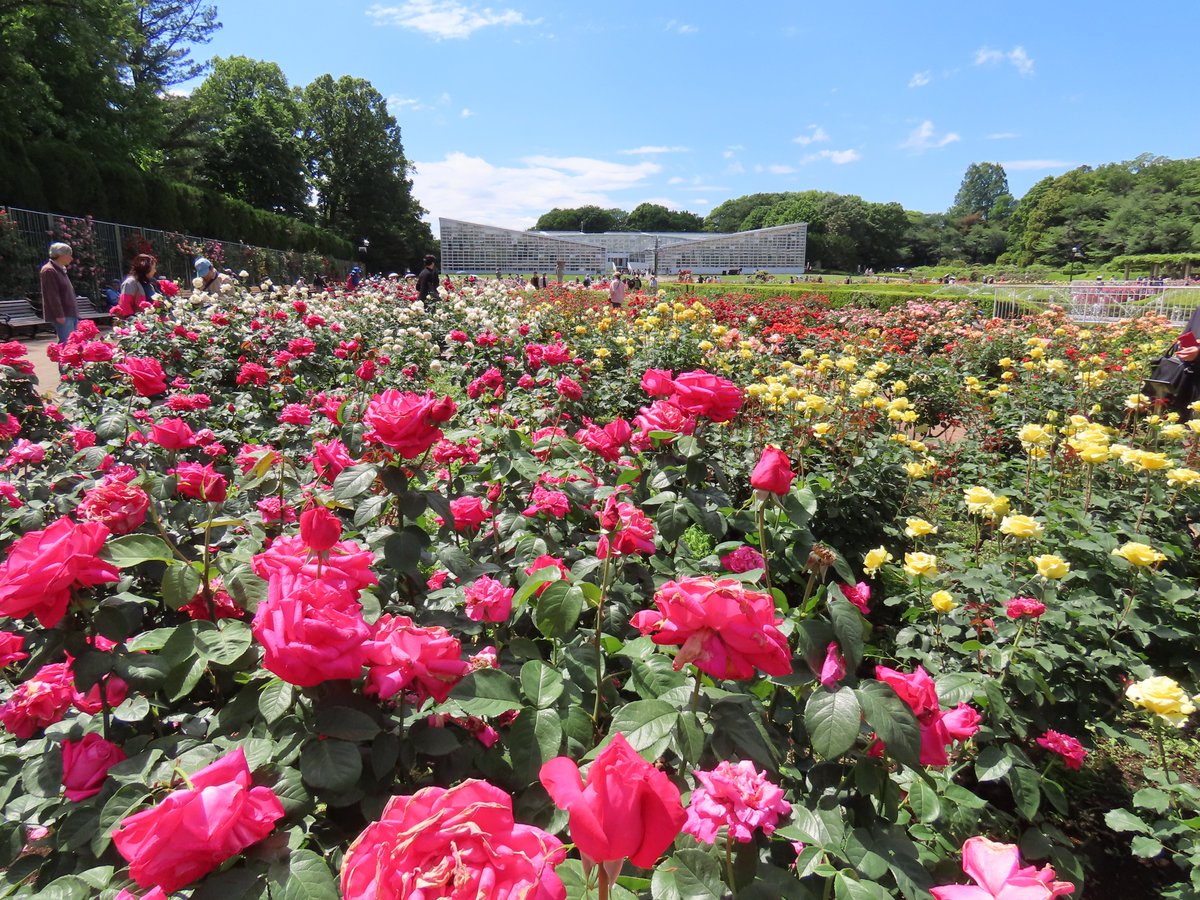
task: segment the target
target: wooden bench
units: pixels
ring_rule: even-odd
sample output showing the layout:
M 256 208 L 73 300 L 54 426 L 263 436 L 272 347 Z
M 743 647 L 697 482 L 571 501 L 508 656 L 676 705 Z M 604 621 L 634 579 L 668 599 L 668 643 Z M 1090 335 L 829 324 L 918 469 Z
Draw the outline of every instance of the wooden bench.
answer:
M 98 310 L 89 297 L 80 296 L 76 296 L 76 303 L 79 319 L 102 320 L 111 321 L 111 315 L 107 310 L 103 311 Z
M 26 299 L 13 299 L 9 300 L 0 300 L 0 330 L 3 330 L 5 340 L 13 339 L 18 328 L 29 328 L 31 337 L 36 335 L 42 327 L 50 327 L 30 301 Z

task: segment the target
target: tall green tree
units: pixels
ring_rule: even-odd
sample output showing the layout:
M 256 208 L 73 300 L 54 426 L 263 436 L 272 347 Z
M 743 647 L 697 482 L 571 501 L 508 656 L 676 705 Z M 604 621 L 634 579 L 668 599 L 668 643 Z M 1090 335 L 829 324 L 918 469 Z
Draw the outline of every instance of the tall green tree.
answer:
M 1013 203 L 1005 170 L 998 162 L 970 163 L 965 173 L 950 211 L 951 216 L 962 216 L 977 215 L 984 221 L 994 218 L 1005 218 Z
M 214 59 L 210 76 L 192 93 L 192 111 L 203 137 L 200 145 L 201 175 L 221 192 L 259 207 L 297 216 L 308 215 L 306 184 L 300 134 L 303 122 L 299 94 L 290 87 L 278 64 L 237 56 Z
M 133 20 L 134 39 L 129 60 L 131 80 L 135 86 L 154 94 L 197 77 L 206 71 L 208 64 L 191 58 L 192 46 L 208 43 L 214 33 L 222 27 L 217 20 L 217 8 L 204 0 L 135 0 Z
M 558 231 L 570 231 L 594 233 L 623 230 L 629 214 L 623 210 L 617 208 L 605 209 L 595 205 L 586 205 L 575 208 L 555 208 L 540 217 L 531 230 Z
M 641 203 L 630 212 L 624 224 L 624 230 L 634 231 L 695 232 L 703 231 L 705 219 L 691 212 L 672 210 L 660 204 Z
M 371 242 L 366 262 L 377 267 L 411 265 L 432 245 L 432 234 L 420 218 L 424 211 L 412 195 L 410 167 L 404 153 L 399 125 L 388 111 L 384 98 L 367 80 L 345 76 L 336 80 L 326 73 L 304 88 L 302 103 L 304 126 L 302 143 L 310 189 L 315 197 L 318 223 L 356 242 L 366 237 Z

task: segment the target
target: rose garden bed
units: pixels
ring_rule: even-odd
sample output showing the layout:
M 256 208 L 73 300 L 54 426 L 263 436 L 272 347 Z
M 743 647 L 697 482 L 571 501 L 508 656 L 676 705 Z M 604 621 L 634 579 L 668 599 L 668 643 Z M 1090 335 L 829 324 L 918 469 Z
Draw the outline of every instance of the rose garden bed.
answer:
M 587 291 L 512 295 L 500 286 L 461 287 L 427 309 L 390 289 L 315 295 L 272 287 L 158 301 L 104 336 L 85 326 L 60 353 L 65 376 L 53 406 L 37 398 L 21 344 L 0 344 L 1 474 L 0 660 L 5 666 L 0 762 L 6 897 L 485 897 L 1053 897 L 1112 874 L 1096 841 L 1117 844 L 1132 885 L 1180 898 L 1200 890 L 1200 805 L 1192 731 L 1198 616 L 1195 543 L 1200 429 L 1157 410 L 1137 390 L 1172 329 L 1153 319 L 1084 329 L 1055 314 L 1015 321 L 986 320 L 967 304 L 915 302 L 880 310 L 833 309 L 815 297 L 639 297 L 616 313 Z M 1101 811 L 1093 785 L 1111 783 L 1112 747 L 1123 747 L 1121 786 Z

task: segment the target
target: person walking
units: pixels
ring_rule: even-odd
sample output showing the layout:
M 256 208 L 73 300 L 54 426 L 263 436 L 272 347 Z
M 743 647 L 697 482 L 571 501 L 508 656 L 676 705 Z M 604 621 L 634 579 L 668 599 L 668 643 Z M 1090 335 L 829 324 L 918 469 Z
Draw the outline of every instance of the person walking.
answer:
M 614 273 L 609 285 L 610 305 L 614 308 L 619 308 L 623 307 L 625 296 L 625 285 L 619 274 Z
M 424 265 L 417 278 L 417 300 L 423 302 L 427 300 L 433 301 L 438 298 L 438 279 L 436 269 L 436 257 L 430 253 L 423 257 Z
M 59 344 L 64 344 L 78 325 L 78 314 L 75 291 L 66 269 L 73 260 L 73 249 L 65 243 L 55 242 L 50 245 L 48 255 L 49 259 L 42 267 L 39 274 L 44 319 L 53 325 Z

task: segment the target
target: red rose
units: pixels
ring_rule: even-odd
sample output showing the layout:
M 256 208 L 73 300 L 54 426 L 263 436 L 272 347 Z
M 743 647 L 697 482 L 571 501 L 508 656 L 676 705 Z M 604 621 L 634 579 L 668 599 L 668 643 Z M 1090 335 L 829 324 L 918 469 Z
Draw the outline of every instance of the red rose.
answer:
M 791 469 L 788 457 L 778 448 L 768 445 L 764 449 L 760 458 L 751 476 L 751 484 L 753 488 L 782 496 L 788 493 L 796 477 L 795 472 Z
M 700 370 L 682 374 L 674 380 L 675 392 L 672 399 L 684 412 L 704 416 L 715 422 L 731 421 L 743 405 L 743 394 L 731 381 Z
M 317 580 L 286 595 L 259 603 L 252 627 L 254 635 L 264 647 L 264 667 L 289 683 L 303 687 L 311 687 L 328 680 L 353 679 L 362 675 L 362 643 L 370 637 L 370 629 L 363 619 L 361 606 L 351 593 Z
M 369 825 L 347 850 L 341 869 L 341 893 L 346 900 L 399 900 L 410 897 L 477 897 L 492 900 L 566 900 L 565 887 L 553 869 L 566 858 L 560 840 L 536 827 L 515 822 L 510 794 L 484 781 L 469 779 L 451 788 L 432 787 L 389 799 L 380 820 Z
M 568 810 L 571 836 L 584 859 L 592 863 L 630 860 L 637 866 L 650 869 L 678 835 L 686 819 L 678 789 L 665 774 L 644 760 L 618 731 L 589 768 L 585 785 L 577 764 L 568 757 L 557 757 L 543 764 L 539 778 L 557 807 Z
M 0 567 L 0 615 L 21 618 L 32 613 L 47 629 L 56 626 L 66 613 L 73 587 L 90 587 L 119 580 L 117 568 L 96 556 L 110 532 L 104 525 L 94 522 L 76 524 L 64 516 L 45 529 L 26 533 L 9 548 L 8 557 Z
M 609 497 L 601 514 L 601 525 L 605 532 L 599 539 L 597 550 L 597 558 L 605 559 L 612 555 L 652 554 L 655 549 L 655 530 L 652 521 L 634 505 L 626 502 L 618 502 L 616 493 Z
M 139 395 L 149 397 L 166 391 L 166 375 L 160 363 L 156 359 L 150 358 L 127 357 L 124 362 L 116 365 L 115 369 L 126 374 L 131 378 L 135 392 Z
M 143 888 L 157 886 L 170 893 L 211 872 L 227 860 L 268 835 L 285 812 L 274 792 L 265 787 L 251 787 L 251 776 L 243 750 L 239 748 L 191 776 L 189 788 L 173 791 L 157 805 L 120 821 L 112 833 L 114 843 L 121 854 L 130 864 L 130 875 Z
M 118 480 L 107 478 L 99 484 L 85 493 L 76 513 L 80 519 L 101 523 L 114 534 L 121 535 L 135 532 L 144 522 L 150 501 L 149 496 L 141 489 Z
M 62 741 L 62 782 L 67 800 L 76 803 L 99 793 L 111 767 L 127 758 L 125 753 L 119 746 L 104 739 L 97 733 L 91 732 L 79 741 Z
M 444 436 L 437 424 L 448 420 L 457 409 L 450 397 L 436 399 L 431 391 L 424 395 L 394 390 L 389 390 L 372 397 L 363 419 L 370 428 L 367 439 L 396 449 L 405 458 L 414 460 Z

